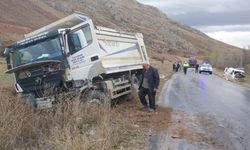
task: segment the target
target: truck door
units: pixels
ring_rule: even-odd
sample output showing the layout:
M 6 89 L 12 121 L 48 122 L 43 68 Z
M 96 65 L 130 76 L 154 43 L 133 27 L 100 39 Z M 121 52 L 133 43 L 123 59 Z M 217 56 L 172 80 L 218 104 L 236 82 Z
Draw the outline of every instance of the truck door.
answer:
M 93 24 L 91 20 L 89 20 L 71 29 L 71 33 L 70 31 L 66 36 L 68 51 L 67 49 L 68 53 L 67 57 L 70 68 L 71 79 L 72 77 L 74 81 L 75 80 L 82 80 L 87 79 L 89 72 L 90 68 L 94 65 L 93 64 L 99 61 L 99 56 L 98 52 L 99 46 L 98 46 L 96 37 L 94 32 L 94 28 Z

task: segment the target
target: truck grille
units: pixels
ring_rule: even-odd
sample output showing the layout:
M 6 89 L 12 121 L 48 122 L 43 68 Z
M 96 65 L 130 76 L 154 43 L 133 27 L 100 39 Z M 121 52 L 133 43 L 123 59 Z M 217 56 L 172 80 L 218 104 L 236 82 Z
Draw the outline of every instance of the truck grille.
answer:
M 21 87 L 22 88 L 24 93 L 31 93 L 29 92 L 38 93 L 43 93 L 44 91 L 45 90 L 50 87 L 52 88 L 59 87 L 61 83 L 62 79 L 62 71 L 57 71 L 45 73 L 44 74 L 43 70 L 36 69 L 36 70 L 29 71 L 31 72 L 31 76 L 27 78 L 23 79 L 19 79 L 17 82 Z M 37 94 L 40 95 L 42 94 Z M 37 97 L 39 97 L 38 95 Z

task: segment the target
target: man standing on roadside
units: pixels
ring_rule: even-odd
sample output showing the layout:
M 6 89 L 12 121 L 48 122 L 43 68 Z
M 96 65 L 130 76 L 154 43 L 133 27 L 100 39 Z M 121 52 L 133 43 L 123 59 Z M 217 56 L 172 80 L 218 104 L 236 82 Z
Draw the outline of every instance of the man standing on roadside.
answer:
M 145 100 L 146 95 L 148 95 L 149 103 L 149 111 L 153 112 L 156 109 L 155 104 L 155 98 L 156 92 L 158 88 L 160 80 L 158 70 L 154 68 L 147 63 L 146 63 L 142 65 L 144 69 L 142 75 L 142 76 L 139 87 L 139 97 L 141 102 L 143 106 L 143 108 L 147 108 L 148 106 L 146 99 Z

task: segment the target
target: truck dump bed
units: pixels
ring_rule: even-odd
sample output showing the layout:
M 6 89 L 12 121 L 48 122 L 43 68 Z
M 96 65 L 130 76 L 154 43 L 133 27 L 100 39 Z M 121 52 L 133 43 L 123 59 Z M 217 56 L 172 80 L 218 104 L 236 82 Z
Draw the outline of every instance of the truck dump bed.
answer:
M 132 33 L 120 32 L 112 29 L 101 27 L 96 27 L 96 34 L 98 42 L 100 47 L 101 55 L 101 62 L 106 74 L 117 72 L 132 70 L 141 69 L 143 63 L 148 62 L 148 58 L 147 54 L 143 40 L 143 35 L 139 33 Z

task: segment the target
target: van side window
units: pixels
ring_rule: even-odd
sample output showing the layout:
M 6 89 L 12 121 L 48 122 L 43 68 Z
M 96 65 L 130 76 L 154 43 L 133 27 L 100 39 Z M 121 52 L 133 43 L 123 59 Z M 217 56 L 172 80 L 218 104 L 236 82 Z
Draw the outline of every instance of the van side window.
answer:
M 68 36 L 68 40 L 69 50 L 71 54 L 72 54 L 76 52 L 77 52 L 85 47 L 86 47 L 92 43 L 92 38 L 90 26 L 88 26 L 90 25 L 86 26 L 69 34 Z

